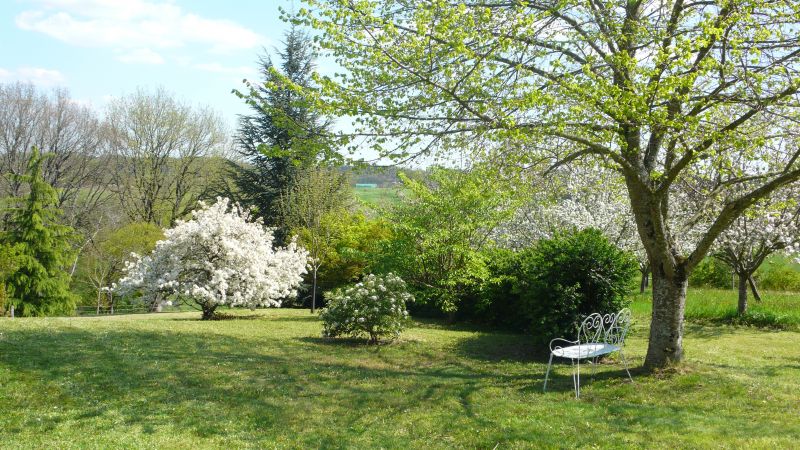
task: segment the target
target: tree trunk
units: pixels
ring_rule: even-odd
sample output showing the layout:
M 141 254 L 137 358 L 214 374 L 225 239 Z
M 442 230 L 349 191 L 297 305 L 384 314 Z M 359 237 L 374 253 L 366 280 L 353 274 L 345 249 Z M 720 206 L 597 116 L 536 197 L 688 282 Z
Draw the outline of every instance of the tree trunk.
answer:
M 644 293 L 648 287 L 649 285 L 649 274 L 650 276 L 649 270 L 645 270 L 641 272 L 640 293 Z
M 683 356 L 682 342 L 683 322 L 688 281 L 688 276 L 684 274 L 677 274 L 670 278 L 658 270 L 652 270 L 653 302 L 652 316 L 648 349 L 644 366 L 649 369 L 665 367 L 672 363 L 679 362 Z
M 746 313 L 748 304 L 747 305 L 748 287 L 748 281 L 749 275 L 740 273 L 738 276 L 738 314 L 742 315 Z
M 216 305 L 203 305 L 202 308 L 202 320 L 210 320 L 214 318 L 216 307 Z
M 762 299 L 761 295 L 756 285 L 752 273 L 748 278 L 748 282 L 749 284 L 755 300 L 757 301 L 761 301 Z
M 317 279 L 317 270 L 318 270 L 316 266 L 314 266 L 313 269 L 313 275 L 312 294 L 312 298 L 311 313 L 314 314 L 315 312 L 316 306 L 315 299 L 316 301 Z

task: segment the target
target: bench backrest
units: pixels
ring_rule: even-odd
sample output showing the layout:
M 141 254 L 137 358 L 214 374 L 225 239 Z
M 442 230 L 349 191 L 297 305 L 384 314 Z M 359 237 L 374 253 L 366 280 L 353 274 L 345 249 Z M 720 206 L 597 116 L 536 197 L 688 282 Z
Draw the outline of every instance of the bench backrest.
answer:
M 631 324 L 631 311 L 626 308 L 616 313 L 611 313 L 603 315 L 596 313 L 589 315 L 582 323 L 579 330 L 577 340 L 579 345 L 586 343 L 605 343 L 621 347 L 624 345 L 624 341 Z

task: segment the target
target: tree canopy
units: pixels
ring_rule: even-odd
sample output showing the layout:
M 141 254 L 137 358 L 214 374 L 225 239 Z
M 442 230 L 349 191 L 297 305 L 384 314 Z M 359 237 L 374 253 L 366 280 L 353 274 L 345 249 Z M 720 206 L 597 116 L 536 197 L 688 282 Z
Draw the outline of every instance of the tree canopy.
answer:
M 330 120 L 322 116 L 305 95 L 306 90 L 312 89 L 315 54 L 310 37 L 294 27 L 286 34 L 283 49 L 279 52 L 280 64 L 275 64 L 270 57 L 262 57 L 260 61 L 261 82 L 246 82 L 246 92 L 234 91 L 247 102 L 252 110 L 251 114 L 240 117 L 236 142 L 238 151 L 245 163 L 233 165 L 230 175 L 235 187 L 234 198 L 245 206 L 253 208 L 258 216 L 263 218 L 266 224 L 279 227 L 279 240 L 287 232 L 279 214 L 281 197 L 292 185 L 299 172 L 315 165 L 321 160 L 331 159 L 337 154 L 328 141 Z
M 320 79 L 320 103 L 358 120 L 350 142 L 362 144 L 365 138 L 382 154 L 399 158 L 450 148 L 465 140 L 481 140 L 480 155 L 526 167 L 539 161 L 554 167 L 590 159 L 605 165 L 623 177 L 637 228 L 653 271 L 653 315 L 646 367 L 660 367 L 682 359 L 682 324 L 688 275 L 707 254 L 718 236 L 748 208 L 774 190 L 800 179 L 800 151 L 794 139 L 798 117 L 800 4 L 792 1 L 734 0 L 691 2 L 680 0 L 615 0 L 602 2 L 572 0 L 490 1 L 455 3 L 439 0 L 411 1 L 379 1 L 305 0 L 309 7 L 300 10 L 292 19 L 321 31 L 320 43 L 346 70 L 336 77 Z M 679 184 L 694 185 L 720 200 L 711 205 L 709 226 L 692 248 L 681 252 L 670 227 L 671 203 Z M 769 149 L 770 163 L 765 164 L 758 149 Z

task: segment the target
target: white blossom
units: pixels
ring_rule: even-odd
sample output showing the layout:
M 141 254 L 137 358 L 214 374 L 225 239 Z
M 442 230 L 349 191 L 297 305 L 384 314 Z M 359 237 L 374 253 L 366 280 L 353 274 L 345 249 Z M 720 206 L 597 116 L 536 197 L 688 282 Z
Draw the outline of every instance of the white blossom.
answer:
M 499 232 L 505 239 L 498 237 L 499 241 L 512 248 L 527 247 L 537 240 L 552 237 L 556 232 L 567 230 L 598 229 L 615 245 L 636 255 L 641 271 L 646 271 L 649 266 L 648 258 L 638 232 L 625 186 L 617 175 L 599 167 L 593 167 L 562 174 L 558 178 L 560 185 L 541 190 L 532 201 L 518 210 L 514 218 L 502 226 Z M 679 251 L 685 254 L 692 250 L 708 226 L 703 217 L 697 214 L 698 209 L 685 193 L 677 190 L 671 194 L 670 235 Z
M 273 248 L 273 232 L 237 205 L 231 205 L 228 199 L 218 198 L 214 205 L 208 206 L 202 203 L 200 209 L 194 211 L 192 220 L 180 221 L 172 228 L 165 231 L 165 238 L 157 243 L 153 253 L 147 256 L 132 255 L 133 259 L 126 264 L 124 277 L 117 286 L 119 293 L 141 292 L 145 298 L 154 301 L 167 295 L 191 301 L 207 309 L 221 305 L 253 307 L 262 306 L 279 306 L 282 299 L 294 295 L 306 270 L 307 252 L 298 246 L 294 240 L 285 248 Z
M 368 274 L 363 282 L 330 292 L 326 296 L 328 303 L 319 316 L 323 321 L 323 335 L 329 337 L 348 335 L 352 336 L 369 335 L 372 342 L 376 342 L 381 337 L 396 338 L 405 327 L 408 317 L 405 304 L 414 300 L 402 279 L 394 274 L 390 273 L 385 275 Z
M 720 235 L 715 244 L 714 255 L 728 264 L 738 273 L 748 275 L 757 269 L 768 255 L 781 250 L 789 254 L 797 254 L 800 250 L 800 199 L 800 185 L 794 185 L 775 192 L 768 198 L 758 203 L 743 215 L 738 218 Z

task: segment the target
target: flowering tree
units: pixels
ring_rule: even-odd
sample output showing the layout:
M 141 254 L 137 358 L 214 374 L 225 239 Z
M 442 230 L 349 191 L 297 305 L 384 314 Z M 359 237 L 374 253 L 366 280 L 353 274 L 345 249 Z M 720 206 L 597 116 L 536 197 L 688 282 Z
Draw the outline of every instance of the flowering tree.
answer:
M 156 302 L 166 297 L 173 297 L 202 309 L 204 320 L 213 318 L 216 308 L 221 305 L 253 307 L 262 306 L 279 306 L 282 299 L 294 294 L 306 270 L 307 252 L 292 242 L 285 248 L 273 248 L 273 230 L 264 228 L 260 220 L 253 220 L 249 214 L 237 205 L 230 205 L 228 199 L 218 198 L 216 204 L 209 206 L 202 204 L 189 221 L 178 221 L 174 227 L 165 231 L 165 238 L 157 243 L 153 252 L 148 256 L 133 255 L 135 259 L 126 266 L 124 278 L 118 283 L 117 290 L 123 293 L 139 291 L 150 301 Z
M 650 269 L 649 259 L 637 232 L 636 224 L 631 207 L 626 195 L 624 183 L 617 174 L 596 166 L 571 168 L 552 174 L 552 181 L 537 189 L 533 200 L 518 210 L 512 220 L 506 222 L 498 233 L 507 236 L 505 243 L 512 247 L 525 247 L 542 238 L 552 238 L 559 230 L 569 229 L 580 230 L 592 228 L 601 231 L 609 241 L 618 247 L 635 255 L 641 275 L 640 291 L 644 292 L 648 285 Z M 696 215 L 697 203 L 686 195 L 681 195 L 679 203 L 675 207 L 670 225 L 675 232 L 676 246 L 684 251 L 696 243 L 703 226 L 702 216 Z
M 747 310 L 748 282 L 756 299 L 761 299 L 752 276 L 769 255 L 782 250 L 791 250 L 800 243 L 800 191 L 800 187 L 775 192 L 770 198 L 761 202 L 746 214 L 738 218 L 727 231 L 722 234 L 718 240 L 713 256 L 729 265 L 738 276 L 738 312 L 743 315 Z

